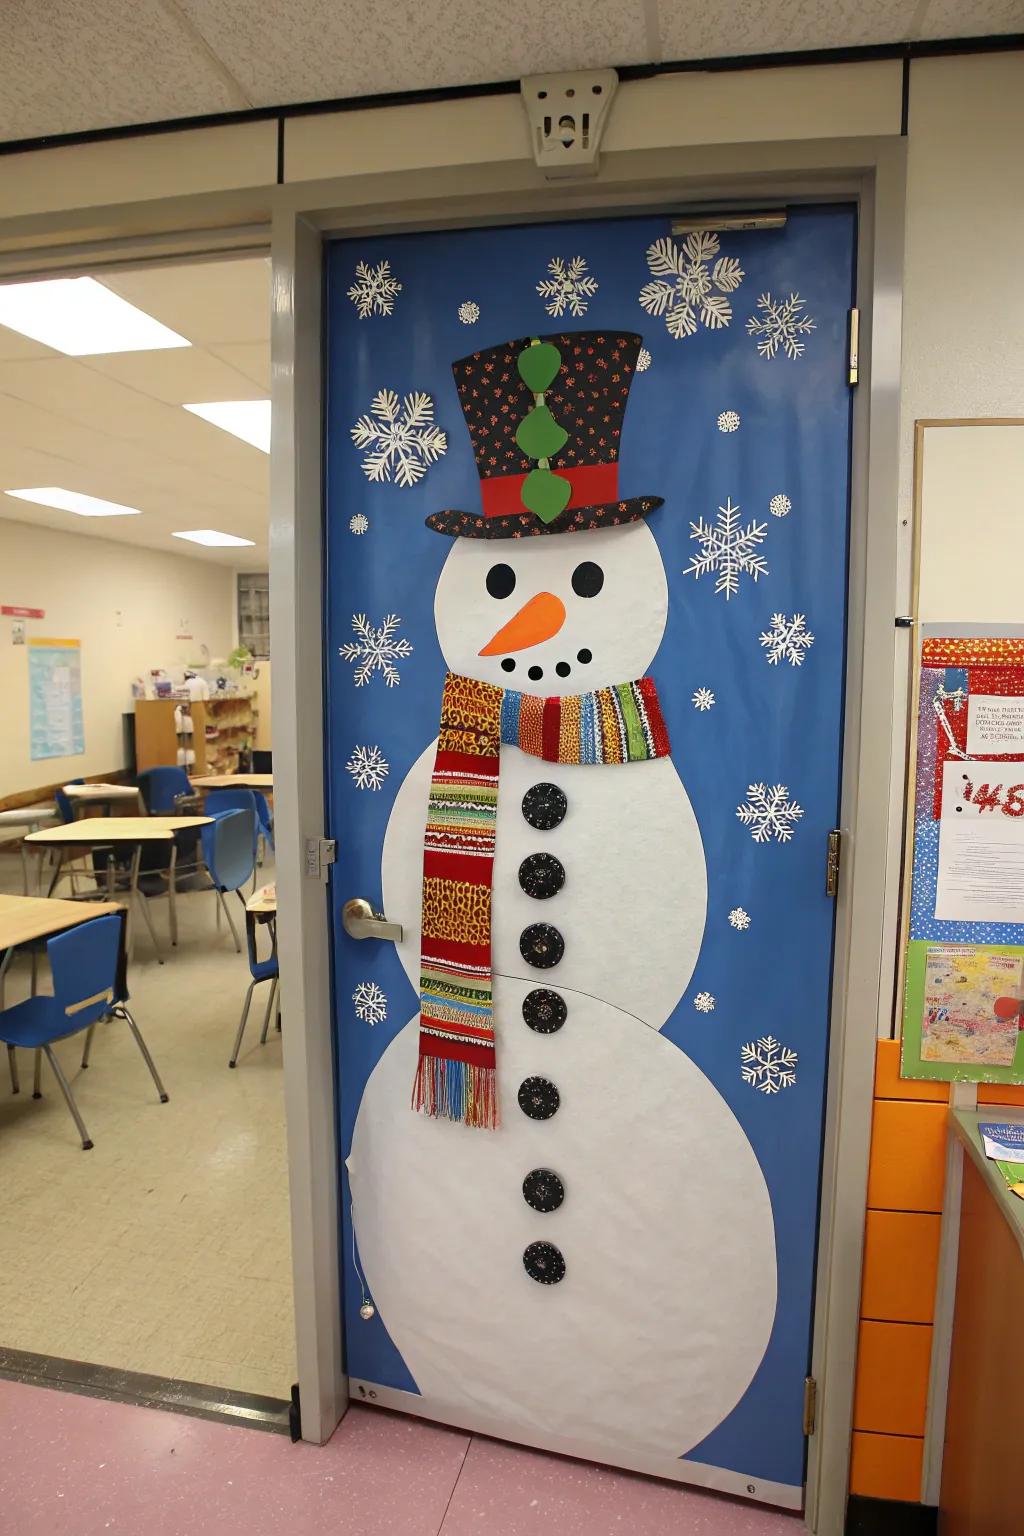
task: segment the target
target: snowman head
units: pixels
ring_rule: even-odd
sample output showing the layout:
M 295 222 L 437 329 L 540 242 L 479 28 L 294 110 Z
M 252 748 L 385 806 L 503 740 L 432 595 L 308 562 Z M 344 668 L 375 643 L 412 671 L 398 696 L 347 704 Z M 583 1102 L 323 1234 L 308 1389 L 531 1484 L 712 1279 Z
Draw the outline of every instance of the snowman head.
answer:
M 439 577 L 434 608 L 437 634 L 447 667 L 454 672 L 522 692 L 550 695 L 576 694 L 642 677 L 651 665 L 664 633 L 668 601 L 666 576 L 657 543 L 644 521 L 576 535 L 534 539 L 456 539 Z

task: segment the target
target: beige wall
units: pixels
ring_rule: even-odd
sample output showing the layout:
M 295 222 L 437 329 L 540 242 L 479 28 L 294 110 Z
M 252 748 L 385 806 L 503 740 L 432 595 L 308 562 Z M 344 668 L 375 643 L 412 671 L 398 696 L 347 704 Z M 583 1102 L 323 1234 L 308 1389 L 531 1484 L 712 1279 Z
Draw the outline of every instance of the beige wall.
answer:
M 85 752 L 78 757 L 29 760 L 28 647 L 11 644 L 11 619 L 0 617 L 0 698 L 3 702 L 3 723 L 0 732 L 0 797 L 67 778 L 107 773 L 125 765 L 121 715 L 132 708 L 130 687 L 133 677 L 154 666 L 173 666 L 194 658 L 205 641 L 214 657 L 224 657 L 232 648 L 234 631 L 234 572 L 203 561 L 10 521 L 0 521 L 0 604 L 44 608 L 46 619 L 27 621 L 28 636 L 74 638 L 81 642 Z M 175 638 L 190 633 L 192 641 Z

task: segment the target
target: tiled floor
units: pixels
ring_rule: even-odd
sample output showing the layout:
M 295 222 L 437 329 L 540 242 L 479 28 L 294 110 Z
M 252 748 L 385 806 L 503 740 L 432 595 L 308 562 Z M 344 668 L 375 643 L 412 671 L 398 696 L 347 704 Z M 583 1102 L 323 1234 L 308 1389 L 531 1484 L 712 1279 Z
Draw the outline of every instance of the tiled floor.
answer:
M 679 1536 L 798 1536 L 804 1527 L 798 1517 L 582 1463 L 516 1448 L 372 1408 L 353 1405 L 327 1447 L 294 1446 L 283 1437 L 0 1381 L 0 1421 L 4 1426 L 4 1454 L 0 1462 L 0 1523 L 19 1536 L 99 1536 L 109 1532 L 151 1536 L 419 1536 Z
M 89 1070 L 80 1070 L 81 1039 L 65 1042 L 57 1050 L 95 1145 L 84 1153 L 56 1084 L 44 1062 L 42 1101 L 32 1101 L 30 1054 L 19 1052 L 22 1092 L 13 1098 L 0 1052 L 0 1150 L 3 1202 L 0 1345 L 285 1398 L 295 1377 L 280 1037 L 273 1030 L 265 1048 L 259 1049 L 260 987 L 238 1069 L 226 1065 L 249 973 L 224 928 L 215 929 L 212 892 L 198 892 L 179 899 L 180 944 L 160 967 L 142 928 L 129 978 L 131 1005 L 171 1096 L 162 1106 L 128 1029 L 120 1022 L 98 1028 Z M 21 865 L 17 853 L 0 850 L 0 890 L 21 891 Z M 28 963 L 19 960 L 7 980 L 8 1003 L 26 994 Z M 149 903 L 158 935 L 167 940 L 167 903 Z

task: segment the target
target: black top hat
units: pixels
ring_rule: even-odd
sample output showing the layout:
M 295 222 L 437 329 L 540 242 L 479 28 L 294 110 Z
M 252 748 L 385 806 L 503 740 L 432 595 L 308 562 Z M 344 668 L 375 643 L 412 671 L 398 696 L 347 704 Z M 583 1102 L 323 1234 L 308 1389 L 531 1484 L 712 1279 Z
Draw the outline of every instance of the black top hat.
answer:
M 622 422 L 642 338 L 629 332 L 579 331 L 514 340 L 476 353 L 453 363 L 453 374 L 472 442 L 481 488 L 481 513 L 445 509 L 426 518 L 427 526 L 445 535 L 497 539 L 580 531 L 623 524 L 644 517 L 663 503 L 661 496 L 619 498 L 618 477 Z

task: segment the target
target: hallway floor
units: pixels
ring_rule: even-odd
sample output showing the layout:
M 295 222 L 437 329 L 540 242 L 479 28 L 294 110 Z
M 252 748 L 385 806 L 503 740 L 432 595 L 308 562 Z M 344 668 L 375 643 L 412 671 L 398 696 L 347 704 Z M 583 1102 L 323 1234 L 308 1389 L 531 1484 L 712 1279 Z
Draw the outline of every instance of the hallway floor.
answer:
M 799 1517 L 588 1464 L 522 1449 L 365 1406 L 353 1405 L 327 1447 L 295 1446 L 282 1436 L 0 1380 L 0 1420 L 5 1426 L 0 1492 L 4 1528 L 25 1536 L 104 1536 L 108 1532 L 152 1536 L 375 1536 L 581 1536 L 796 1536 L 804 1529 Z

